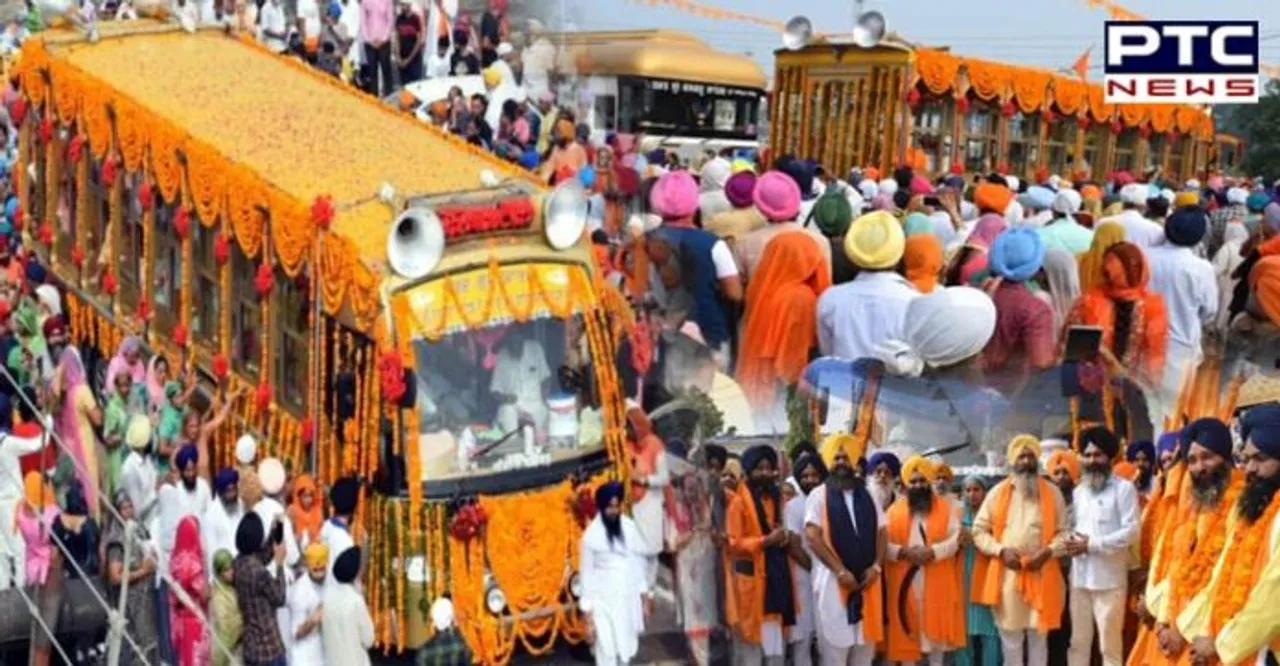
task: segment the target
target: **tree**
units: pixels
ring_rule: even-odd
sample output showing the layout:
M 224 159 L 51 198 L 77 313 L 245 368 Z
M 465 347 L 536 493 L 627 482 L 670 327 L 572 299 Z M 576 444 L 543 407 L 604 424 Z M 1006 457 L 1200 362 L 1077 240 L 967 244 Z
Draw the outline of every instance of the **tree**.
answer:
M 1239 136 L 1246 142 L 1246 152 L 1243 167 L 1247 175 L 1262 175 L 1269 178 L 1280 177 L 1280 81 L 1270 80 L 1257 105 L 1243 105 L 1233 108 L 1220 126 L 1223 130 Z

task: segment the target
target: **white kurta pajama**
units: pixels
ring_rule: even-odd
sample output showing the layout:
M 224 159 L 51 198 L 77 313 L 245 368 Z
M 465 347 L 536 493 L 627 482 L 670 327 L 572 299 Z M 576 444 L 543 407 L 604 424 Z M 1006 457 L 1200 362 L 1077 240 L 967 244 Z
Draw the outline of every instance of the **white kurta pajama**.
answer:
M 811 570 L 814 599 L 814 625 L 818 637 L 822 666 L 870 666 L 875 656 L 875 644 L 867 641 L 863 634 L 863 624 L 849 625 L 848 614 L 836 575 L 815 557 Z M 804 521 L 806 526 L 813 525 L 821 530 L 826 520 L 826 503 L 827 491 L 824 484 L 811 491 L 805 501 Z M 877 505 L 877 526 L 857 526 L 852 492 L 846 492 L 844 496 L 848 511 L 860 536 L 876 539 L 878 534 L 887 525 L 883 509 Z
M 238 498 L 230 510 L 220 498 L 212 501 L 201 520 L 202 537 L 206 560 L 205 565 L 210 577 L 214 576 L 213 558 L 219 550 L 226 550 L 234 556 L 238 556 L 238 550 L 235 545 L 235 532 L 244 513 L 242 501 Z
M 669 475 L 665 452 L 656 457 L 654 473 L 643 479 L 632 479 L 633 483 L 639 482 L 646 485 L 646 491 L 643 498 L 632 504 L 631 516 L 643 542 L 634 545 L 634 549 L 645 558 L 645 577 L 647 588 L 652 589 L 656 583 L 658 564 L 658 556 L 664 548 L 665 506 L 665 490 L 669 483 Z
M 347 666 L 369 666 L 371 662 L 368 653 L 374 642 L 374 626 L 363 594 L 352 583 L 335 583 L 326 585 L 322 599 L 324 607 L 321 630 L 323 652 L 328 664 Z
M 642 595 L 647 592 L 644 555 L 634 548 L 644 541 L 634 522 L 626 516 L 621 517 L 622 542 L 609 541 L 601 516 L 597 515 L 584 532 L 581 545 L 579 574 L 581 586 L 580 606 L 592 623 L 595 641 L 593 647 L 596 664 L 602 666 L 616 666 L 629 663 L 638 651 L 640 635 L 644 627 Z
M 933 552 L 935 559 L 939 561 L 954 557 L 959 550 L 960 516 L 945 497 L 936 496 L 935 501 L 946 502 L 952 510 L 947 529 L 947 536 L 942 542 L 934 544 L 926 544 L 922 535 L 927 529 L 924 516 L 912 512 L 908 543 L 904 546 L 888 542 L 886 549 L 886 560 L 897 561 L 901 559 L 901 551 L 906 547 L 929 546 Z M 929 575 L 927 571 L 922 570 L 920 574 L 913 579 L 911 592 L 918 612 L 917 618 L 912 621 L 914 626 L 921 627 L 925 626 L 924 616 L 927 611 L 933 611 L 925 598 L 925 577 Z M 920 631 L 920 651 L 925 655 L 930 666 L 942 666 L 948 646 L 933 643 L 924 631 Z M 895 599 L 890 599 L 890 612 L 894 612 Z
M 45 442 L 45 435 L 28 438 L 19 437 L 4 432 L 0 437 L 0 590 L 25 585 L 25 542 L 16 528 L 16 511 L 23 499 L 23 482 L 19 457 L 42 450 Z
M 792 560 L 789 560 L 792 578 L 795 613 L 795 625 L 790 628 L 789 639 L 792 666 L 807 666 L 812 663 L 811 656 L 811 646 L 814 633 L 814 609 L 815 597 L 813 590 L 811 570 L 807 570 Z M 788 501 L 784 510 L 784 526 L 790 532 L 800 535 L 804 535 L 806 496 L 799 494 Z M 812 562 L 816 561 L 806 542 L 804 547 Z
M 1095 629 L 1100 629 L 1099 646 L 1104 666 L 1120 666 L 1123 662 L 1123 627 L 1128 588 L 1129 551 L 1140 530 L 1140 513 L 1138 495 L 1132 483 L 1113 476 L 1102 489 L 1096 490 L 1083 483 L 1074 489 L 1072 506 L 1073 531 L 1088 538 L 1088 552 L 1071 560 L 1069 606 L 1072 630 L 1068 660 L 1071 666 L 1086 666 L 1090 664 Z
M 323 625 L 317 627 L 300 640 L 296 636 L 297 632 L 302 626 L 321 605 L 326 585 L 322 582 L 318 584 L 313 581 L 308 573 L 304 571 L 288 588 L 286 605 L 289 621 L 288 630 L 294 640 L 288 649 L 289 663 L 297 666 L 318 665 L 326 664 L 322 634 Z
M 254 505 L 254 512 L 258 514 L 268 533 L 266 537 L 270 538 L 270 532 L 273 522 L 278 519 L 283 524 L 285 550 L 284 569 L 285 573 L 276 574 L 286 576 L 286 585 L 288 580 L 289 572 L 295 570 L 300 558 L 300 554 L 293 528 L 283 505 L 273 497 L 264 496 Z M 290 650 L 293 642 L 290 624 L 288 604 L 276 610 L 278 628 L 286 650 Z

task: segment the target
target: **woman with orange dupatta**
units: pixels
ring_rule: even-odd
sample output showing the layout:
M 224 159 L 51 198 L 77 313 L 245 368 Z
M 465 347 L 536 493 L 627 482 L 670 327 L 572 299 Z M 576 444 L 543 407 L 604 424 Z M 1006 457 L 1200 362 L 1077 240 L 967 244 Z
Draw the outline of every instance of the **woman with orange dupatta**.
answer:
M 319 497 L 316 481 L 311 475 L 303 474 L 295 479 L 293 491 L 293 500 L 288 507 L 287 512 L 297 538 L 302 546 L 317 542 L 325 518 Z
M 1168 338 L 1168 313 L 1163 297 L 1147 288 L 1150 278 L 1149 266 L 1141 249 L 1129 242 L 1120 242 L 1106 251 L 1102 264 L 1103 282 L 1081 294 L 1067 318 L 1066 325 L 1096 326 L 1102 328 L 1102 348 L 1111 354 L 1123 368 L 1136 369 L 1130 375 L 1150 386 L 1158 385 L 1163 371 Z
M 1089 250 L 1078 257 L 1078 271 L 1080 288 L 1084 293 L 1103 284 L 1102 263 L 1106 253 L 1112 246 L 1124 241 L 1124 227 L 1116 222 L 1105 222 L 1097 227 Z
M 786 392 L 777 390 L 794 385 L 799 379 L 817 343 L 816 309 L 818 298 L 831 285 L 830 270 L 818 248 L 806 233 L 786 232 L 777 236 L 768 244 L 748 286 L 745 319 L 736 376 L 754 409 L 765 414 L 778 415 Z
M 923 294 L 928 294 L 938 287 L 940 275 L 944 264 L 944 254 L 941 242 L 936 235 L 930 233 L 911 236 L 906 239 L 904 254 L 905 277 Z

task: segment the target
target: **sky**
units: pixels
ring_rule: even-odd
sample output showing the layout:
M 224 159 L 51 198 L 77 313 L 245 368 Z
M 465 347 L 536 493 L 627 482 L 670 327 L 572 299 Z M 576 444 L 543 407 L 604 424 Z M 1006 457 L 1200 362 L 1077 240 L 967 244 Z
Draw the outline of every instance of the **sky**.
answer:
M 865 9 L 882 11 L 890 28 L 910 40 L 932 46 L 948 45 L 958 54 L 1056 69 L 1069 67 L 1084 50 L 1093 45 L 1091 78 L 1101 77 L 1103 23 L 1107 17 L 1104 10 L 1090 8 L 1084 0 L 866 0 Z M 571 14 L 576 15 L 579 30 L 601 30 L 666 28 L 690 31 L 721 50 L 751 54 L 771 76 L 773 50 L 781 46 L 778 33 L 743 22 L 720 22 L 687 15 L 674 8 L 635 0 L 567 0 L 573 3 Z M 1126 9 L 1153 19 L 1209 20 L 1250 19 L 1260 20 L 1262 62 L 1280 64 L 1280 3 L 1273 0 L 1121 0 Z M 849 31 L 853 23 L 852 0 L 809 0 L 802 2 L 780 2 L 776 0 L 696 0 L 702 4 L 786 22 L 795 13 L 804 13 L 819 32 Z

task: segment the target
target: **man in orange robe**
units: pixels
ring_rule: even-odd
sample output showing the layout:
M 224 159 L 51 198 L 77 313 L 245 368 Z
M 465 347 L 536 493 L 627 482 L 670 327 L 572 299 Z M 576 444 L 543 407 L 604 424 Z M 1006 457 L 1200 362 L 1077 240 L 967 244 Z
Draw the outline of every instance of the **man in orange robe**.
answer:
M 1173 534 L 1178 523 L 1190 515 L 1190 481 L 1180 443 L 1182 430 L 1163 433 L 1157 443 L 1157 454 L 1161 467 L 1152 492 L 1152 500 L 1144 511 L 1139 539 L 1139 554 L 1140 566 L 1137 574 L 1131 578 L 1131 587 L 1140 591 L 1134 605 L 1134 611 L 1139 623 L 1136 637 L 1128 653 L 1127 666 L 1142 666 L 1148 649 L 1156 641 L 1154 618 L 1149 609 L 1158 604 L 1167 589 L 1166 581 L 1171 565 Z
M 805 516 L 806 541 L 814 557 L 811 569 L 814 593 L 815 626 L 819 641 L 822 666 L 871 666 L 877 645 L 884 637 L 884 631 L 881 565 L 885 547 L 885 517 L 867 489 L 863 471 L 865 467 L 865 441 L 850 435 L 842 434 L 829 436 L 824 442 L 821 453 L 830 473 L 825 483 L 811 491 L 806 499 Z
M 1066 593 L 1063 571 L 1055 560 L 1064 555 L 1070 524 L 1066 506 L 1058 487 L 1039 476 L 1040 442 L 1032 435 L 1018 435 L 1010 441 L 1006 457 L 1011 467 L 1009 477 L 997 484 L 986 497 L 974 522 L 973 535 L 975 546 L 991 559 L 983 580 L 973 580 L 974 603 L 991 606 L 1001 639 L 1004 664 L 1025 664 L 1029 666 L 1045 666 L 1048 661 L 1047 636 L 1061 625 Z
M 956 555 L 959 541 L 960 519 L 953 503 L 933 493 L 934 465 L 922 457 L 913 455 L 903 466 L 901 477 L 907 488 L 905 496 L 897 499 L 887 512 L 886 582 L 888 587 L 888 627 L 886 659 L 903 664 L 914 664 L 927 655 L 929 666 L 942 666 L 946 653 L 965 645 L 963 601 L 959 593 Z
M 789 533 L 783 525 L 783 512 L 778 481 L 778 454 L 770 445 L 755 445 L 741 456 L 747 480 L 740 484 L 730 500 L 726 523 L 729 560 L 728 585 L 735 596 L 737 616 L 733 628 L 736 644 L 735 664 L 781 666 L 785 658 L 786 633 L 795 623 L 795 605 L 790 568 L 790 556 L 803 557 L 799 536 Z
M 1187 471 L 1191 478 L 1190 515 L 1176 522 L 1172 534 L 1171 563 L 1163 594 L 1146 601 L 1155 623 L 1154 641 L 1147 641 L 1145 658 L 1136 663 L 1151 666 L 1190 665 L 1188 639 L 1180 631 L 1188 625 L 1180 621 L 1183 611 L 1203 601 L 1199 597 L 1205 593 L 1210 577 L 1225 544 L 1228 518 L 1244 485 L 1243 475 L 1233 468 L 1232 435 L 1226 424 L 1215 418 L 1202 418 L 1190 424 L 1184 433 Z

